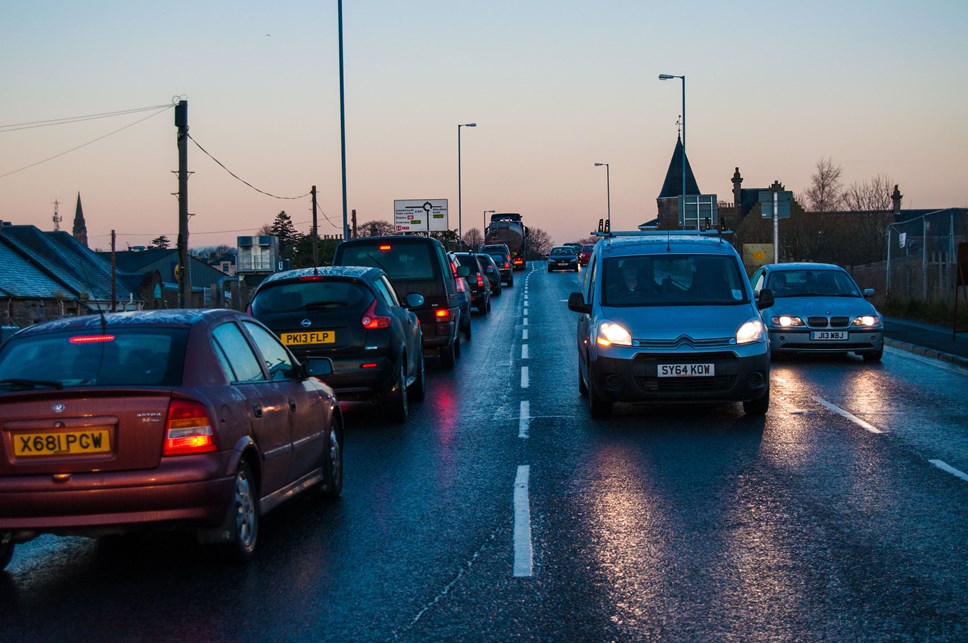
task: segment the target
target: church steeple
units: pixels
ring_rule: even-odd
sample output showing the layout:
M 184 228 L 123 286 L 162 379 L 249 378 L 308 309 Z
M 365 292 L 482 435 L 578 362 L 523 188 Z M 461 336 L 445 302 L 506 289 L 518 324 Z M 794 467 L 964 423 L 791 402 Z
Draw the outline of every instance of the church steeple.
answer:
M 88 246 L 88 241 L 86 224 L 84 218 L 81 201 L 80 194 L 78 193 L 77 201 L 74 220 L 72 234 L 76 240 L 85 246 Z
M 677 137 L 677 143 L 658 199 L 676 198 L 682 194 L 682 160 L 684 152 L 681 137 Z M 689 163 L 688 156 L 686 156 L 685 164 L 686 180 L 686 195 L 696 195 L 701 194 L 695 177 Z

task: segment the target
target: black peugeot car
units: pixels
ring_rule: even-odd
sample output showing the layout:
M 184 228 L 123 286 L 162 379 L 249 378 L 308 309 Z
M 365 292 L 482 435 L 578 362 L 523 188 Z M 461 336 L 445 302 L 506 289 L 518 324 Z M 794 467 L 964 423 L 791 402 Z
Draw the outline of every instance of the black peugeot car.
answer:
M 378 268 L 349 266 L 296 269 L 273 274 L 261 283 L 252 296 L 250 312 L 278 335 L 282 341 L 299 360 L 304 362 L 313 357 L 312 365 L 329 364 L 320 371 L 313 368 L 312 372 L 332 387 L 340 400 L 355 399 L 373 400 L 383 404 L 391 420 L 402 423 L 408 415 L 408 394 L 418 401 L 424 398 L 424 369 L 421 326 L 416 316 L 409 308 L 422 306 L 425 297 L 416 293 L 409 294 L 404 305 L 400 302 L 386 274 Z

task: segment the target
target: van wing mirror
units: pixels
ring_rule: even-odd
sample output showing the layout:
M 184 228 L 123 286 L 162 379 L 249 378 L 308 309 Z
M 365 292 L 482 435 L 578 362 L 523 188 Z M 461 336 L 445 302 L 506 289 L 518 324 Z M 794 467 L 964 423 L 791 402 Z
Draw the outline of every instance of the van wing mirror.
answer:
M 591 305 L 585 303 L 582 293 L 578 292 L 571 292 L 568 298 L 568 306 L 569 310 L 580 313 L 588 314 L 591 313 Z

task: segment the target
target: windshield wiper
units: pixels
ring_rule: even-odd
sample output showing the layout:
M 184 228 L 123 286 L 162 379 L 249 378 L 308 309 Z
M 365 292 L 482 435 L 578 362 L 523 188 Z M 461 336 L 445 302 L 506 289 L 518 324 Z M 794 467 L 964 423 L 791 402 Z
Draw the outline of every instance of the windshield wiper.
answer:
M 0 387 L 6 387 L 12 390 L 27 390 L 39 388 L 46 388 L 63 389 L 63 383 L 56 381 L 35 380 L 22 378 L 9 378 L 0 380 Z

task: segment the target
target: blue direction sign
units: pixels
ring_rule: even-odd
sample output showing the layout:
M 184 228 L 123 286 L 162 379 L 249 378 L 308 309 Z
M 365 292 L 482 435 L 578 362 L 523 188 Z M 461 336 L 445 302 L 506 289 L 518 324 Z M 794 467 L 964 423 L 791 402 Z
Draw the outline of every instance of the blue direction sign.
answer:
M 772 218 L 774 214 L 774 207 L 776 207 L 776 214 L 778 218 L 789 218 L 791 215 L 791 204 L 793 200 L 793 193 L 790 191 L 783 191 L 761 190 L 758 197 L 761 207 L 761 216 L 764 218 Z M 774 201 L 774 195 L 776 195 L 776 201 Z

